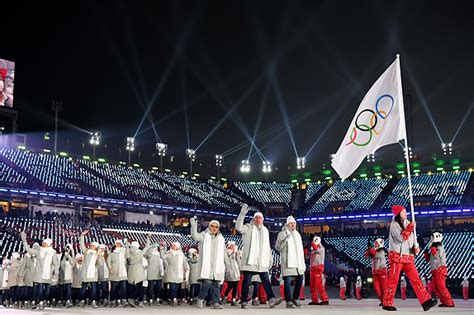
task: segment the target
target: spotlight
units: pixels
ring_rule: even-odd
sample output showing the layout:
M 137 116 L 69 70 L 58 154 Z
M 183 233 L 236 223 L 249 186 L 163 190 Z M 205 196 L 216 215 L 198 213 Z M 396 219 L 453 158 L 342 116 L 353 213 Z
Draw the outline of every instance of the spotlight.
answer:
M 447 154 L 451 155 L 452 153 L 452 144 L 451 142 L 449 143 L 441 143 L 441 145 L 443 152 L 444 155 L 449 155 Z
M 263 165 L 262 170 L 264 173 L 270 173 L 271 171 L 271 163 L 268 161 L 263 161 Z
M 196 157 L 196 151 L 193 149 L 189 149 L 188 147 L 185 152 L 187 157 L 192 161 L 194 162 Z
M 167 151 L 168 145 L 163 143 L 156 143 L 156 150 L 158 151 L 158 155 L 161 157 L 165 156 Z
M 135 138 L 133 137 L 126 137 L 125 140 L 125 147 L 127 151 L 134 151 L 135 149 Z
M 91 134 L 90 140 L 90 144 L 96 146 L 100 144 L 101 138 L 101 132 L 99 131 L 93 131 Z
M 215 160 L 216 166 L 221 167 L 223 163 L 223 156 L 219 154 L 216 154 L 215 156 Z
M 242 160 L 241 169 L 240 167 L 241 172 L 245 173 L 249 173 L 250 171 L 250 165 L 249 160 Z
M 297 169 L 304 169 L 305 167 L 305 157 L 297 157 Z

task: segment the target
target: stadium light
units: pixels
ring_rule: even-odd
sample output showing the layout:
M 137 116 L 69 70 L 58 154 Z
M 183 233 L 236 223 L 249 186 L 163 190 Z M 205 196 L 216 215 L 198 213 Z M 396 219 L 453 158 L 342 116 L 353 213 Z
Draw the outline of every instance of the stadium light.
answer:
M 98 146 L 100 144 L 101 140 L 101 132 L 99 131 L 92 131 L 91 134 L 89 142 L 92 145 L 93 149 L 93 161 L 95 161 L 96 157 L 96 146 Z
M 268 161 L 263 161 L 262 171 L 265 173 L 270 173 L 272 171 L 271 168 L 271 163 Z
M 249 173 L 250 171 L 250 164 L 249 160 L 242 160 L 241 168 L 240 169 L 242 173 Z
M 188 149 L 185 150 L 185 153 L 188 158 L 190 162 L 190 170 L 189 174 L 191 178 L 192 171 L 192 167 L 194 160 L 195 162 L 196 155 L 196 151 L 197 150 L 188 148 Z
M 408 156 L 411 160 L 413 158 L 413 154 L 412 149 L 411 147 L 408 147 Z M 405 148 L 404 152 L 404 156 L 406 159 L 406 155 L 407 151 Z
M 447 154 L 451 155 L 452 153 L 452 143 L 450 142 L 448 143 L 441 143 L 441 147 L 443 151 L 444 156 L 445 155 L 449 155 Z
M 156 143 L 156 150 L 158 151 L 158 155 L 160 158 L 160 172 L 163 173 L 163 158 L 166 154 L 168 146 L 168 145 L 164 143 Z
M 128 152 L 128 165 L 130 165 L 131 161 L 131 151 L 132 153 L 135 149 L 135 138 L 133 137 L 126 137 L 125 140 L 125 148 Z
M 366 161 L 369 163 L 375 163 L 375 155 L 376 154 L 372 153 L 368 155 L 367 154 Z
M 297 169 L 304 169 L 305 167 L 305 157 L 297 157 Z

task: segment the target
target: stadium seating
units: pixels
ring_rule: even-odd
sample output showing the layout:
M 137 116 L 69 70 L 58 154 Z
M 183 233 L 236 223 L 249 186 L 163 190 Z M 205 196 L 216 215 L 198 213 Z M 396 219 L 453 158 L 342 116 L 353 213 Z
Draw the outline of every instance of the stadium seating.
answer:
M 306 190 L 305 203 L 309 201 L 325 184 L 323 183 L 316 183 L 313 182 L 309 183 Z
M 412 177 L 412 185 L 414 197 L 432 197 L 432 206 L 448 206 L 459 205 L 470 178 L 471 172 L 467 171 L 455 171 L 453 172 L 427 174 L 423 174 L 418 176 Z M 408 195 L 409 191 L 408 186 L 408 180 L 405 176 L 398 183 L 384 203 L 383 208 L 390 208 L 393 204 L 408 205 Z
M 235 187 L 241 191 L 248 196 L 261 203 L 265 205 L 270 204 L 283 204 L 289 206 L 291 199 L 291 184 L 283 183 L 263 183 L 243 182 L 239 181 L 234 183 Z
M 349 202 L 345 207 L 345 212 L 352 212 L 358 210 L 368 210 L 387 184 L 389 180 L 387 179 L 367 179 L 363 180 L 353 180 L 337 181 L 312 205 L 308 206 L 308 213 L 322 213 L 331 202 Z

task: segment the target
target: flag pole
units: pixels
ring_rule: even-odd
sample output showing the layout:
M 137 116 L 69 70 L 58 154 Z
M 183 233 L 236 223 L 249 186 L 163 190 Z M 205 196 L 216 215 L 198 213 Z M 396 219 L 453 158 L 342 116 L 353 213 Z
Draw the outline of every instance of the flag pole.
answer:
M 403 124 L 405 124 L 405 157 L 407 172 L 408 183 L 409 193 L 410 206 L 411 216 L 412 221 L 415 221 L 414 207 L 413 194 L 411 178 L 411 170 L 409 156 L 409 148 L 406 129 L 406 124 L 404 110 L 403 94 L 402 90 L 401 75 L 400 58 L 400 54 L 396 54 L 398 69 L 398 79 L 399 91 L 400 95 L 399 96 L 402 103 L 402 109 L 401 113 L 403 113 Z

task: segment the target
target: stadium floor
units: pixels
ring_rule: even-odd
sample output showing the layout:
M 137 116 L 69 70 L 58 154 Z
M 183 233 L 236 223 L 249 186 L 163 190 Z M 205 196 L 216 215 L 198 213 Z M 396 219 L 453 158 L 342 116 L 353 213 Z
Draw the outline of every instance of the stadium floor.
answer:
M 345 300 L 347 301 L 335 300 L 330 301 L 331 305 L 327 306 L 310 306 L 306 304 L 310 301 L 306 300 L 301 309 L 286 310 L 284 303 L 274 309 L 270 309 L 265 306 L 251 307 L 247 310 L 242 310 L 238 307 L 225 306 L 223 310 L 212 310 L 208 308 L 200 309 L 188 306 L 181 306 L 174 308 L 167 306 L 135 308 L 114 308 L 116 309 L 104 308 L 95 309 L 89 308 L 73 308 L 66 310 L 61 308 L 53 309 L 48 308 L 43 311 L 22 310 L 8 309 L 0 309 L 0 314 L 4 315 L 19 314 L 69 314 L 73 315 L 80 314 L 115 314 L 113 313 L 126 314 L 132 313 L 141 314 L 171 314 L 191 312 L 196 315 L 200 314 L 219 313 L 232 315 L 233 314 L 286 314 L 293 313 L 304 314 L 327 313 L 334 315 L 344 314 L 367 315 L 389 313 L 381 310 L 378 305 L 379 301 L 375 299 L 366 299 L 359 301 L 352 300 Z M 463 300 L 455 300 L 456 307 L 449 309 L 442 309 L 437 306 L 428 313 L 443 314 L 461 314 L 465 315 L 474 314 L 474 300 L 465 301 Z M 396 305 L 398 309 L 398 314 L 409 314 L 424 313 L 421 307 L 416 299 L 409 299 L 404 301 L 396 300 Z

